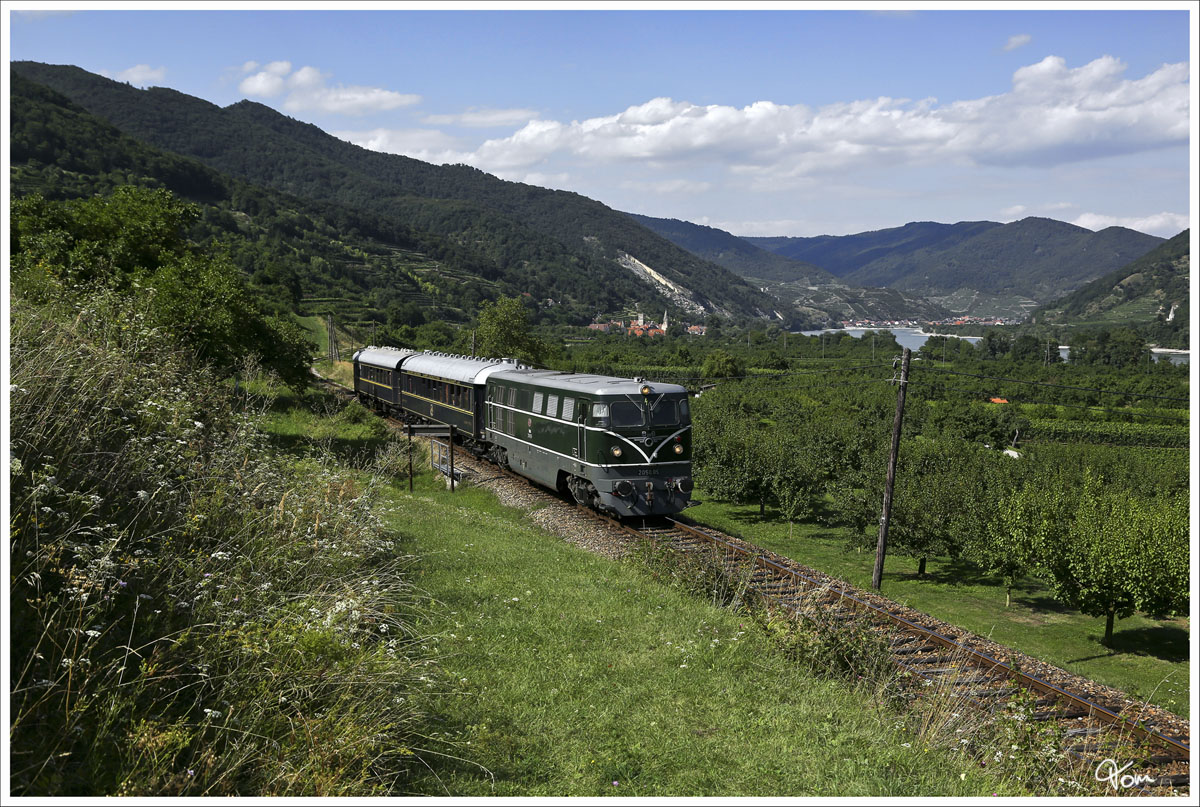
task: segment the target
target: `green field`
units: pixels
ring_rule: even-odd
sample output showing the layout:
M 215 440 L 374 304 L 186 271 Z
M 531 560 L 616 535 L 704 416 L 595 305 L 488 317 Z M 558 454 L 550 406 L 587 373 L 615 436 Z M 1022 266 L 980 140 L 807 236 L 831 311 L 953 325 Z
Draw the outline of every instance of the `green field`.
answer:
M 886 560 L 881 592 L 894 600 L 1075 673 L 1119 689 L 1186 716 L 1190 709 L 1188 619 L 1157 620 L 1138 614 L 1117 623 L 1113 650 L 1100 645 L 1105 622 L 1064 608 L 1041 581 L 1028 577 L 1013 591 L 1013 604 L 1006 609 L 1004 586 L 970 564 L 942 558 L 929 558 L 926 579 L 917 577 L 918 559 L 892 554 Z M 875 553 L 850 548 L 848 531 L 811 524 L 795 524 L 791 538 L 787 522 L 769 512 L 766 520 L 759 518 L 758 507 L 708 501 L 686 511 L 695 520 L 729 532 L 865 589 L 870 585 Z M 704 501 L 705 495 L 698 490 L 694 496 Z
M 466 796 L 680 796 L 987 795 L 1007 788 L 949 750 L 920 746 L 898 716 L 874 708 L 869 691 L 805 674 L 770 646 L 744 615 L 717 607 L 647 577 L 634 566 L 587 553 L 531 526 L 522 513 L 498 506 L 489 492 L 467 488 L 452 495 L 423 478 L 415 498 L 398 491 L 388 519 L 404 538 L 402 547 L 418 556 L 415 582 L 430 598 L 429 626 L 448 677 L 462 688 L 442 695 L 431 680 L 428 707 L 442 727 L 429 746 L 444 753 L 414 785 L 420 792 Z
M 295 319 L 304 330 L 308 339 L 316 345 L 318 355 L 326 355 L 329 349 L 325 317 L 316 315 L 298 316 Z

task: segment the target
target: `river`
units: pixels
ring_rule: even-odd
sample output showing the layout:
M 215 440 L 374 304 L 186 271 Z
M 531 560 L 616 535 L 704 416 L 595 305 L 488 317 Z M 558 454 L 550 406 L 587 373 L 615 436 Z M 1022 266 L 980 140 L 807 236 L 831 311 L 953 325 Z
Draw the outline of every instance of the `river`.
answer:
M 801 335 L 812 336 L 824 333 L 836 333 L 845 332 L 856 338 L 860 338 L 866 333 L 881 330 L 888 330 L 893 334 L 901 347 L 906 347 L 915 352 L 923 346 L 930 337 L 940 335 L 923 332 L 920 328 L 896 327 L 875 329 L 865 328 L 831 329 L 800 331 Z M 1175 364 L 1186 364 L 1190 362 L 1190 351 L 1169 351 L 1161 349 L 1151 349 L 1156 360 L 1167 359 Z M 1069 346 L 1058 346 L 1060 356 L 1066 361 L 1069 357 Z M 983 337 L 971 336 L 958 337 L 975 344 L 981 341 Z

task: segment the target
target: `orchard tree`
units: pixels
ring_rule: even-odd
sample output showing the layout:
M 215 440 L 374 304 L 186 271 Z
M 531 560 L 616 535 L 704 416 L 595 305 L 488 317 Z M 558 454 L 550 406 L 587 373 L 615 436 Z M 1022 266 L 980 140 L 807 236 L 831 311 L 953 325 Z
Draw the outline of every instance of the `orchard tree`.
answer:
M 991 503 L 992 510 L 986 530 L 969 534 L 965 548 L 967 557 L 989 572 L 1000 576 L 1006 592 L 1006 608 L 1010 606 L 1012 590 L 1021 579 L 1038 568 L 1045 553 L 1047 544 L 1054 542 L 1056 520 L 1054 510 L 1058 501 L 1056 494 L 1039 485 L 1026 485 L 1006 495 L 997 496 Z
M 1149 500 L 1105 487 L 1097 477 L 1088 474 L 1075 515 L 1066 531 L 1066 540 L 1058 544 L 1048 565 L 1056 598 L 1088 615 L 1106 617 L 1104 644 L 1111 647 L 1115 621 L 1128 617 L 1137 609 L 1157 616 L 1186 611 L 1189 600 L 1189 570 L 1188 497 L 1178 493 Z
M 724 350 L 718 348 L 709 353 L 702 364 L 701 375 L 705 378 L 732 378 L 742 376 L 744 371 L 739 361 L 733 356 Z

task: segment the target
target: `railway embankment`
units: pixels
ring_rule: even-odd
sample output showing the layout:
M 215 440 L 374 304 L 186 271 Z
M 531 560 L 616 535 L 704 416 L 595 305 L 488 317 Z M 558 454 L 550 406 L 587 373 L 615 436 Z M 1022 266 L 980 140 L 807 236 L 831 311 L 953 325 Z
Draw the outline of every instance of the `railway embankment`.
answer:
M 464 796 L 892 796 L 917 793 L 957 796 L 1028 793 L 1019 777 L 993 774 L 961 750 L 923 743 L 918 731 L 875 686 L 812 673 L 781 652 L 748 612 L 727 609 L 649 570 L 617 533 L 580 525 L 579 513 L 524 485 L 487 476 L 486 465 L 477 479 L 450 493 L 442 481 L 422 474 L 410 496 L 402 479 L 387 515 L 405 550 L 416 556 L 414 584 L 433 602 L 426 631 L 455 690 L 430 688 L 422 709 L 438 717 L 438 754 L 418 784 L 420 791 Z

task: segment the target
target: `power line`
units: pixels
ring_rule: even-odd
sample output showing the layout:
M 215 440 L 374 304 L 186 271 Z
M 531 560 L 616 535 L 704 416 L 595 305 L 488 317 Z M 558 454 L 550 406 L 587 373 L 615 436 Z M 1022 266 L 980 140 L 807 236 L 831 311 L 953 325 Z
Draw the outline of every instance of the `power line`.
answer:
M 935 372 L 992 380 L 1046 387 L 1096 392 L 1102 394 L 1123 395 L 1133 397 L 1152 398 L 1186 403 L 1190 403 L 1189 398 L 1182 398 L 1149 394 L 1145 393 L 1116 391 L 1050 383 L 966 373 L 939 368 L 919 366 L 916 368 L 922 371 Z

